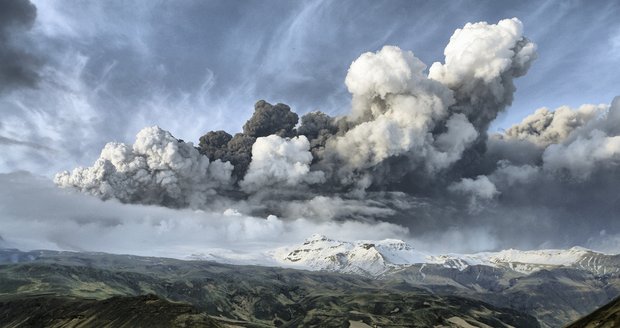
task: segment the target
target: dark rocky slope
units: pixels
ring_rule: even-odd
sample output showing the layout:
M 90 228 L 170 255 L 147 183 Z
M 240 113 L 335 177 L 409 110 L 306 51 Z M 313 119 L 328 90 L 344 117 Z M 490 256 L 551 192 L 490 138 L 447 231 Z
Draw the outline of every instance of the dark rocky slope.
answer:
M 616 299 L 586 316 L 567 326 L 566 328 L 611 328 L 620 327 L 620 298 L 616 298 Z

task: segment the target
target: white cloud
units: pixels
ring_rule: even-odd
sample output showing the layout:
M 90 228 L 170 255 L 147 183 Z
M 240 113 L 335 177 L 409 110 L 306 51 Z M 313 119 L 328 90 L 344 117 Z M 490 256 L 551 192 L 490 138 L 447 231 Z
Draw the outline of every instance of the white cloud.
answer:
M 455 31 L 444 51 L 445 59 L 445 64 L 435 63 L 430 67 L 429 76 L 451 87 L 462 87 L 466 89 L 475 87 L 474 81 L 481 80 L 485 82 L 497 98 L 501 99 L 505 91 L 501 77 L 503 73 L 511 69 L 524 74 L 533 60 L 536 56 L 536 46 L 532 43 L 528 43 L 515 54 L 515 46 L 523 37 L 523 24 L 516 18 L 502 20 L 495 24 L 490 24 L 486 22 L 468 23 L 462 28 Z
M 149 204 L 164 204 L 171 207 L 185 207 L 198 208 L 203 206 L 214 192 L 213 188 L 225 186 L 230 183 L 230 179 L 233 168 L 231 164 L 218 161 L 210 163 L 208 158 L 200 154 L 191 143 L 180 142 L 168 132 L 155 126 L 142 129 L 137 135 L 134 145 L 111 142 L 106 145 L 92 167 L 78 167 L 71 172 L 65 171 L 56 175 L 54 180 L 60 187 L 76 189 L 106 199 L 113 198 L 126 202 Z
M 361 122 L 341 136 L 329 140 L 326 147 L 326 154 L 336 156 L 346 163 L 350 170 L 371 168 L 391 156 L 408 155 L 422 162 L 438 150 L 433 148 L 433 138 L 430 132 L 438 122 L 444 119 L 449 115 L 447 108 L 455 102 L 449 89 L 426 76 L 424 72 L 426 66 L 409 51 L 404 51 L 394 46 L 386 46 L 376 52 L 363 54 L 351 64 L 345 82 L 352 95 L 352 114 L 344 119 Z M 446 147 L 455 151 L 450 161 L 445 161 L 439 168 L 444 168 L 459 158 L 463 147 Z M 428 168 L 437 169 L 429 163 Z
M 257 138 L 252 147 L 252 160 L 244 179 L 240 182 L 240 186 L 245 190 L 250 192 L 257 191 L 264 187 L 277 186 L 295 187 L 303 183 L 310 184 L 323 182 L 325 178 L 323 172 L 319 171 L 310 171 L 310 164 L 312 161 L 312 155 L 309 150 L 310 146 L 308 139 L 304 136 L 300 136 L 289 139 L 283 138 L 276 135 L 271 135 L 266 137 Z

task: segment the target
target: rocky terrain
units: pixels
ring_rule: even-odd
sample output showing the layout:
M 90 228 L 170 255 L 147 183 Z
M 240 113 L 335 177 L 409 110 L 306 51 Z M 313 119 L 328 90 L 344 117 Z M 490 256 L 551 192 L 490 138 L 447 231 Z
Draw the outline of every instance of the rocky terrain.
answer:
M 611 302 L 600 308 L 590 314 L 567 326 L 566 328 L 612 328 L 620 326 L 620 298 L 616 298 Z
M 90 319 L 88 309 L 101 307 L 100 301 L 113 297 L 133 297 L 152 294 L 177 307 L 180 302 L 190 307 L 178 317 L 170 317 L 162 322 L 174 323 L 186 318 L 196 321 L 211 319 L 220 324 L 253 327 L 273 327 L 315 326 L 320 323 L 342 327 L 360 324 L 384 326 L 397 325 L 426 327 L 435 325 L 460 327 L 485 325 L 493 327 L 560 327 L 576 320 L 620 295 L 620 277 L 616 256 L 602 254 L 579 248 L 525 252 L 511 250 L 494 253 L 430 256 L 420 253 L 402 241 L 393 240 L 381 241 L 339 242 L 315 235 L 303 244 L 273 255 L 283 257 L 282 262 L 294 268 L 234 265 L 200 260 L 182 260 L 121 255 L 43 251 L 24 252 L 6 249 L 0 251 L 0 301 L 8 302 L 4 309 L 19 309 L 26 300 L 42 297 L 57 297 L 86 302 L 74 315 Z M 60 310 L 53 308 L 51 313 L 65 313 Z

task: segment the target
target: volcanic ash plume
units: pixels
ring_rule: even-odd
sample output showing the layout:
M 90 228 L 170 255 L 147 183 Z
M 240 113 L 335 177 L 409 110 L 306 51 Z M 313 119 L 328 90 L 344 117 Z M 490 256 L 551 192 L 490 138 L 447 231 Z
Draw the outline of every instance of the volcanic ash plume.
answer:
M 364 54 L 352 64 L 345 82 L 353 97 L 353 113 L 345 118 L 353 127 L 340 136 L 327 141 L 326 154 L 345 165 L 337 170 L 343 182 L 350 181 L 352 177 L 374 175 L 373 183 L 377 184 L 401 177 L 414 170 L 423 170 L 431 175 L 449 168 L 463 157 L 465 152 L 483 152 L 487 129 L 491 121 L 511 103 L 515 89 L 513 79 L 525 74 L 536 57 L 536 46 L 522 35 L 522 23 L 517 19 L 501 20 L 497 25 L 485 23 L 468 24 L 454 33 L 445 51 L 445 64 L 435 63 L 431 66 L 428 77 L 424 75 L 425 65 L 410 52 L 404 52 L 398 48 L 386 46 L 378 52 Z
M 434 139 L 430 132 L 440 120 L 444 120 L 449 116 L 448 107 L 454 102 L 451 91 L 441 84 L 424 76 L 425 65 L 410 52 L 404 52 L 397 47 L 387 46 L 376 53 L 366 53 L 352 63 L 346 78 L 346 84 L 353 97 L 353 106 L 351 115 L 345 118 L 357 124 L 342 135 L 328 141 L 326 148 L 327 153 L 345 163 L 346 167 L 351 170 L 364 170 L 377 165 L 389 157 L 407 154 L 419 157 L 434 151 Z
M 566 106 L 561 107 L 553 111 L 543 108 L 538 110 L 533 114 L 525 118 L 522 122 L 511 127 L 502 134 L 492 136 L 489 140 L 491 156 L 503 156 L 504 162 L 515 162 L 532 166 L 540 166 L 549 177 L 560 177 L 585 182 L 594 171 L 614 171 L 619 158 L 620 152 L 620 98 L 616 97 L 611 105 L 583 105 L 576 109 L 572 109 Z M 529 152 L 529 159 L 525 158 L 510 159 L 506 155 L 518 148 L 521 154 Z M 507 169 L 505 164 L 502 170 Z
M 546 108 L 541 108 L 535 111 L 535 113 L 528 116 L 520 123 L 513 126 L 506 130 L 503 137 L 514 140 L 521 140 L 528 141 L 541 147 L 545 147 L 565 141 L 572 132 L 582 127 L 595 118 L 602 116 L 608 110 L 609 106 L 605 105 L 584 105 L 574 110 L 567 106 L 563 106 L 551 111 Z
M 391 45 L 363 54 L 352 62 L 344 82 L 353 98 L 349 114 L 335 118 L 316 110 L 299 117 L 288 105 L 258 101 L 253 116 L 243 125 L 243 132 L 232 135 L 224 131 L 211 131 L 202 136 L 198 148 L 175 139 L 170 133 L 155 127 L 142 130 L 133 146 L 110 142 L 93 166 L 58 174 L 55 180 L 59 186 L 74 188 L 105 199 L 114 198 L 123 202 L 209 209 L 233 208 L 241 213 L 264 217 L 272 214 L 284 219 L 298 219 L 374 222 L 383 221 L 405 226 L 414 237 L 453 240 L 455 236 L 442 237 L 447 227 L 465 243 L 469 230 L 475 240 L 492 233 L 493 237 L 479 245 L 496 245 L 495 240 L 502 240 L 509 247 L 536 247 L 554 235 L 558 242 L 583 240 L 603 229 L 620 232 L 617 217 L 617 184 L 620 178 L 620 97 L 609 105 L 584 105 L 575 109 L 564 106 L 553 110 L 543 108 L 501 133 L 488 134 L 488 126 L 512 101 L 515 90 L 514 79 L 526 74 L 536 56 L 536 46 L 524 36 L 521 22 L 515 18 L 491 24 L 485 22 L 468 24 L 454 32 L 444 52 L 445 61 L 433 63 L 430 69 L 410 52 Z
M 208 133 L 200 138 L 200 152 L 208 157 L 212 160 L 220 160 L 224 162 L 229 162 L 234 166 L 233 177 L 237 180 L 241 180 L 246 174 L 252 158 L 252 148 L 256 138 L 274 135 L 282 137 L 291 137 L 295 135 L 294 128 L 298 121 L 298 115 L 290 110 L 290 107 L 284 104 L 271 105 L 262 99 L 255 104 L 255 111 L 252 117 L 243 125 L 243 133 L 237 133 L 234 137 L 224 131 L 212 131 Z
M 298 127 L 298 116 L 285 104 L 272 105 L 262 100 L 256 103 L 254 113 L 243 127 L 243 132 L 233 136 L 224 131 L 211 131 L 200 138 L 199 153 L 189 144 L 179 142 L 166 132 L 156 128 L 143 129 L 133 147 L 114 143 L 108 144 L 93 167 L 58 174 L 56 181 L 62 187 L 70 186 L 106 198 L 116 198 L 122 201 L 176 206 L 199 206 L 207 202 L 208 194 L 220 189 L 233 188 L 250 196 L 254 193 L 304 186 L 308 191 L 303 198 L 309 199 L 324 193 L 346 193 L 376 188 L 399 190 L 392 183 L 412 174 L 430 181 L 439 175 L 445 175 L 468 151 L 485 140 L 488 123 L 511 101 L 514 90 L 511 79 L 525 74 L 535 56 L 535 46 L 522 36 L 522 23 L 518 19 L 501 20 L 497 25 L 484 23 L 468 24 L 454 33 L 445 51 L 445 64 L 435 63 L 426 76 L 426 66 L 412 52 L 388 45 L 378 51 L 363 54 L 351 64 L 345 83 L 352 96 L 352 106 L 350 115 L 334 118 L 320 112 L 304 114 Z M 478 186 L 482 180 L 478 179 L 471 186 Z
M 466 24 L 464 28 L 456 30 L 444 51 L 445 63 L 434 63 L 429 70 L 429 77 L 440 82 L 453 90 L 456 102 L 450 110 L 464 113 L 478 130 L 485 132 L 492 120 L 507 106 L 511 104 L 515 88 L 512 79 L 526 74 L 536 56 L 536 45 L 523 36 L 523 27 L 521 22 L 515 18 L 502 20 L 495 25 L 484 22 Z
M 597 120 L 591 120 L 581 128 L 575 129 L 573 133 L 569 134 L 564 142 L 550 145 L 543 153 L 543 168 L 555 172 L 567 172 L 577 180 L 585 180 L 597 170 L 616 171 L 620 160 L 620 97 L 616 97 L 603 119 Z
M 71 187 L 100 197 L 104 199 L 115 198 L 123 202 L 149 204 L 159 204 L 171 207 L 199 207 L 208 201 L 208 195 L 215 193 L 214 189 L 228 186 L 233 168 L 231 164 L 218 161 L 210 162 L 208 157 L 202 156 L 192 144 L 179 141 L 168 132 L 156 127 L 143 128 L 138 134 L 135 142 L 132 146 L 120 143 L 108 143 L 103 149 L 99 158 L 92 167 L 75 169 L 71 172 L 66 171 L 56 175 L 55 182 L 62 187 Z
M 288 139 L 283 138 L 277 135 L 271 135 L 266 137 L 261 137 L 257 139 L 252 148 L 252 159 L 247 173 L 244 178 L 240 183 L 241 188 L 248 192 L 254 192 L 266 187 L 295 187 L 305 183 L 310 184 L 320 183 L 324 181 L 324 176 L 323 172 L 317 171 L 310 172 L 310 164 L 312 160 L 312 155 L 309 150 L 310 144 L 305 136 L 301 136 Z

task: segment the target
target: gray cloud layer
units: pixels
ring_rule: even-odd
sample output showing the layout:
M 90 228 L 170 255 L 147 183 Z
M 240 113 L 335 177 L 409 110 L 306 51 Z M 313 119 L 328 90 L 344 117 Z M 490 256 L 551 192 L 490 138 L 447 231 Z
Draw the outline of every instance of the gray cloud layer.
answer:
M 28 43 L 24 36 L 33 26 L 37 13 L 36 7 L 27 0 L 8 0 L 0 2 L 0 92 L 22 87 L 35 87 L 39 79 L 39 70 L 43 60 L 41 59 L 27 47 L 33 45 Z
M 267 250 L 296 243 L 314 233 L 327 234 L 346 240 L 396 237 L 406 239 L 407 229 L 398 225 L 382 222 L 362 222 L 355 220 L 318 222 L 307 219 L 286 220 L 271 216 L 264 218 L 242 215 L 233 210 L 214 212 L 209 211 L 177 210 L 154 206 L 123 204 L 113 200 L 105 201 L 79 193 L 68 193 L 56 187 L 49 179 L 23 172 L 0 175 L 0 222 L 0 247 L 13 247 L 23 249 L 51 249 L 81 251 L 97 251 L 183 258 L 193 254 L 221 254 L 224 249 L 231 258 L 261 260 L 262 253 Z

